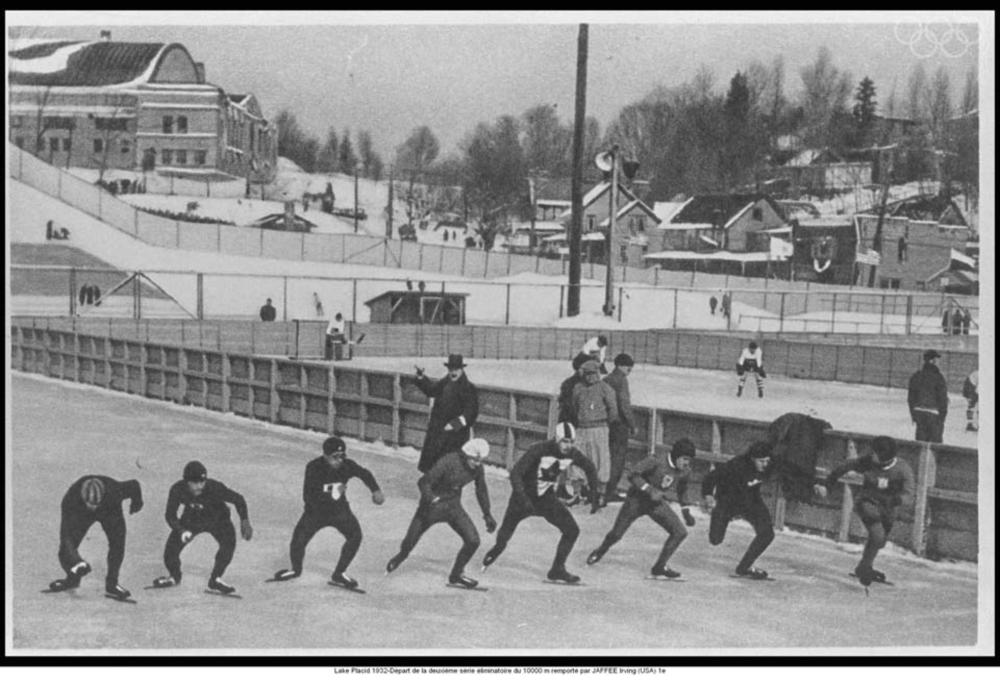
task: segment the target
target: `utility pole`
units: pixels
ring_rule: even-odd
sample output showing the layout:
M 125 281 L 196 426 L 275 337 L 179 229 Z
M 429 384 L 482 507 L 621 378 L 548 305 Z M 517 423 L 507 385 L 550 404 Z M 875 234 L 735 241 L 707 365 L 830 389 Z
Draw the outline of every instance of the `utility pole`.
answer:
M 882 195 L 877 223 L 873 237 L 872 248 L 876 253 L 881 254 L 883 233 L 883 227 L 887 206 L 893 168 L 893 161 L 895 145 L 892 145 L 887 148 L 883 148 L 879 151 L 887 151 L 888 162 L 886 165 L 883 179 Z M 871 264 L 869 274 L 868 288 L 874 288 L 876 279 L 876 274 L 877 266 Z
M 569 278 L 566 311 L 567 317 L 578 316 L 580 311 L 580 301 L 582 217 L 583 208 L 582 203 L 583 145 L 586 105 L 587 60 L 588 48 L 588 24 L 581 24 L 579 28 L 573 150 L 573 160 L 571 220 L 568 237 L 569 263 Z
M 604 311 L 605 316 L 613 316 L 615 307 L 614 298 L 615 239 L 616 223 L 618 208 L 618 177 L 620 164 L 619 159 L 619 145 L 614 145 L 611 152 L 612 162 L 610 196 L 610 212 L 608 222 L 608 230 L 606 238 L 606 285 Z
M 386 236 L 387 238 L 391 239 L 393 234 L 393 226 L 394 182 L 394 167 L 390 165 L 389 174 L 388 209 L 388 218 Z
M 529 253 L 533 255 L 535 252 L 536 228 L 536 200 L 534 178 L 528 177 L 530 212 L 530 224 L 529 247 Z
M 358 233 L 358 225 L 359 221 L 358 212 L 358 164 L 354 164 L 354 234 Z

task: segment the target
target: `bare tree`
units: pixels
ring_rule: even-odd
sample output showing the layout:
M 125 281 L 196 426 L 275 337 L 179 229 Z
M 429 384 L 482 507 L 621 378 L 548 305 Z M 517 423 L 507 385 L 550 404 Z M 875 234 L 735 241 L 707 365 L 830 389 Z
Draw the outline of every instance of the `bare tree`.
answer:
M 973 66 L 967 71 L 961 107 L 961 113 L 966 114 L 978 109 L 978 78 L 976 68 Z
M 929 89 L 927 76 L 923 63 L 918 61 L 912 69 L 907 86 L 907 115 L 914 120 L 922 120 L 928 118 L 929 100 L 928 93 Z
M 805 134 L 807 144 L 818 146 L 828 146 L 835 142 L 831 133 L 831 127 L 836 117 L 845 113 L 847 102 L 851 92 L 851 79 L 849 74 L 838 69 L 833 63 L 832 53 L 823 45 L 819 50 L 815 61 L 802 69 L 800 73 L 803 84 L 801 103 L 805 120 Z

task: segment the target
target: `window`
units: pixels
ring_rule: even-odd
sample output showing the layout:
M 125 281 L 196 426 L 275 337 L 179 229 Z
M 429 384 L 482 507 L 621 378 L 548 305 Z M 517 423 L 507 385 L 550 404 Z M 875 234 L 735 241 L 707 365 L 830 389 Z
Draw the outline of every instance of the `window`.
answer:
M 97 130 L 116 131 L 125 131 L 127 128 L 127 119 L 121 118 L 95 118 L 95 126 Z
M 59 138 L 49 138 L 49 146 L 50 152 L 54 153 L 59 151 Z
M 173 162 L 173 155 L 172 150 L 167 149 L 163 149 L 161 152 L 161 163 L 165 165 L 171 165 Z
M 188 131 L 188 122 L 186 116 L 177 116 L 177 133 L 182 134 L 186 134 Z
M 897 254 L 898 262 L 902 263 L 907 260 L 907 241 L 905 237 L 900 237 L 898 241 L 897 250 Z
M 195 165 L 202 166 L 206 165 L 207 159 L 207 152 L 204 150 L 198 150 L 194 152 L 194 161 Z
M 587 231 L 593 231 L 595 227 L 596 217 L 594 214 L 588 214 L 587 219 Z
M 627 263 L 628 259 L 628 249 L 627 245 L 620 245 L 620 262 L 623 264 Z
M 172 116 L 164 116 L 162 120 L 162 132 L 168 134 L 173 133 L 173 121 L 174 121 Z
M 68 136 L 62 139 L 62 148 L 64 152 L 70 152 L 71 148 L 71 140 Z
M 880 288 L 885 289 L 892 289 L 897 290 L 900 288 L 901 280 L 898 278 L 880 278 Z
M 130 153 L 131 149 L 129 140 L 126 139 L 121 141 L 120 150 L 121 148 L 121 154 L 125 155 Z
M 98 138 L 93 140 L 93 150 L 95 154 L 99 154 L 103 153 L 104 149 L 104 142 L 102 138 Z
M 176 152 L 177 164 L 180 165 L 187 165 L 187 150 L 177 150 Z
M 43 128 L 48 129 L 70 130 L 75 127 L 74 120 L 70 117 L 47 116 L 43 118 Z
M 762 208 L 752 208 L 752 219 L 755 221 L 763 221 L 763 212 Z
M 643 232 L 645 232 L 644 218 L 643 216 L 639 216 L 637 220 L 638 226 L 638 231 Z

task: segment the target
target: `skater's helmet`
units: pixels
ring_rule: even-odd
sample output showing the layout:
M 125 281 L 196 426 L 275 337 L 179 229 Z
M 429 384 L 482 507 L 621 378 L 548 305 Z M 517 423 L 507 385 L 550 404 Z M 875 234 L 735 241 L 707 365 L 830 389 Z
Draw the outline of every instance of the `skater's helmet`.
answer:
M 555 441 L 561 441 L 565 440 L 574 441 L 575 439 L 575 428 L 570 422 L 563 422 L 556 425 L 555 434 Z
M 462 450 L 465 455 L 480 461 L 484 460 L 489 455 L 489 444 L 484 438 L 473 438 L 468 441 L 462 446 Z
M 891 437 L 885 436 L 879 436 L 872 440 L 872 448 L 879 462 L 883 464 L 890 462 L 896 455 L 896 446 L 895 442 Z
M 337 454 L 342 456 L 346 451 L 346 446 L 344 442 L 340 437 L 332 436 L 325 440 L 323 444 L 323 455 L 332 455 Z
M 671 451 L 671 456 L 675 462 L 680 458 L 685 457 L 694 459 L 696 456 L 696 450 L 692 441 L 687 438 L 681 438 L 673 444 Z
M 749 350 L 752 352 L 756 350 L 758 346 L 756 342 L 755 341 L 751 341 L 748 346 Z
M 207 480 L 207 469 L 200 461 L 190 461 L 185 467 L 183 473 L 183 479 L 188 482 L 201 482 Z
M 94 510 L 100 505 L 104 498 L 105 494 L 105 484 L 100 478 L 94 477 L 90 477 L 83 481 L 80 490 L 82 499 L 84 503 L 89 509 Z

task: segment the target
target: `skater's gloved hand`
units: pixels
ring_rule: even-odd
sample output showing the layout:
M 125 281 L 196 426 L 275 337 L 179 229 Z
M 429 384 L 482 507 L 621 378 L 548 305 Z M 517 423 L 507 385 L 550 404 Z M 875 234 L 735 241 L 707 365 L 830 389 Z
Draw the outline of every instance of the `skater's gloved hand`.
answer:
M 691 512 L 689 507 L 682 507 L 682 515 L 686 525 L 689 527 L 695 526 L 696 521 Z
M 820 484 L 815 484 L 813 488 L 814 493 L 819 497 L 823 498 L 827 498 L 827 489 L 824 485 Z
M 133 498 L 130 503 L 129 512 L 130 514 L 134 514 L 140 511 L 143 507 L 143 502 L 141 498 Z
M 180 538 L 181 542 L 186 545 L 191 540 L 193 536 L 192 532 L 184 529 L 181 533 Z
M 487 533 L 492 533 L 496 530 L 497 524 L 496 520 L 489 514 L 485 514 L 484 519 Z
M 714 496 L 710 495 L 705 495 L 700 505 L 705 512 L 711 512 L 714 507 L 715 507 L 716 503 Z
M 374 504 L 378 505 L 382 505 L 385 501 L 385 496 L 381 490 L 375 490 L 372 494 L 372 500 Z
M 253 534 L 253 530 L 251 525 L 248 519 L 243 519 L 245 520 L 241 520 L 241 534 L 244 540 L 249 541 L 252 539 Z
M 422 378 L 424 374 L 424 368 L 418 366 L 414 366 L 415 368 L 417 378 Z

